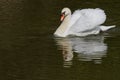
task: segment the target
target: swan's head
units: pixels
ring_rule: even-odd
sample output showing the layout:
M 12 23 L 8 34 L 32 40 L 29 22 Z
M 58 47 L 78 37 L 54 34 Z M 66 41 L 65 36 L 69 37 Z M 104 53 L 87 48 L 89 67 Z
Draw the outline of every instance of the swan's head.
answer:
M 71 15 L 71 10 L 68 8 L 63 8 L 61 12 L 61 20 L 62 22 L 65 18 L 66 17 L 69 15 Z

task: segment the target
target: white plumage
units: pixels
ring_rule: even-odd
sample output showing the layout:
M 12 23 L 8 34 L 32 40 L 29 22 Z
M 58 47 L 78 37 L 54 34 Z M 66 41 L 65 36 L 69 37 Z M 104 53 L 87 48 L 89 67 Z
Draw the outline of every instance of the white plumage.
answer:
M 79 10 L 75 11 L 71 17 L 70 23 L 71 29 L 72 30 L 79 32 L 84 32 L 84 31 L 93 29 L 99 25 L 105 22 L 106 18 L 106 16 L 103 10 L 96 8 L 98 9 L 87 9 Z
M 71 16 L 71 12 L 69 8 L 63 8 L 62 12 L 61 12 L 63 16 L 62 17 L 62 21 L 63 21 L 59 27 L 54 34 L 60 37 L 65 37 L 69 35 L 82 36 L 86 36 L 92 34 L 97 34 L 101 31 L 99 30 L 104 31 L 105 31 L 111 28 L 116 27 L 114 26 L 101 26 L 101 23 L 102 25 L 105 21 L 106 20 L 106 16 L 103 10 L 98 8 L 94 9 L 88 9 L 76 10 Z

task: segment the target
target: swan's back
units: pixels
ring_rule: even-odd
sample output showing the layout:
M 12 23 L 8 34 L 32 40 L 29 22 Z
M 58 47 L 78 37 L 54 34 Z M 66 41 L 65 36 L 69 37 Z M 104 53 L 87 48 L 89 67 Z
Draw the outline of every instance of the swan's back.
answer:
M 98 26 L 104 23 L 106 19 L 106 16 L 103 10 L 98 8 L 94 9 L 88 9 L 76 10 L 73 14 L 70 21 L 70 25 L 68 25 L 72 27 L 70 28 L 71 30 L 69 31 L 76 32 L 83 32 L 89 30 L 87 31 L 98 28 Z

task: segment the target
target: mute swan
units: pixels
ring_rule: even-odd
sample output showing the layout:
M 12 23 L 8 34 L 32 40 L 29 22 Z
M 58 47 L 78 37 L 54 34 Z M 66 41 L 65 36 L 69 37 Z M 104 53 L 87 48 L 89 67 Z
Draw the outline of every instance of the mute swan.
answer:
M 61 14 L 61 19 L 62 23 L 61 24 L 55 32 L 54 35 L 60 37 L 65 37 L 69 35 L 82 36 L 86 36 L 92 34 L 97 34 L 101 31 L 105 31 L 111 28 L 115 27 L 115 25 L 111 26 L 104 26 L 100 25 L 103 24 L 105 22 L 106 18 L 106 16 L 103 10 L 98 8 L 94 9 L 88 9 L 76 10 L 71 16 L 71 10 L 68 8 L 63 8 Z

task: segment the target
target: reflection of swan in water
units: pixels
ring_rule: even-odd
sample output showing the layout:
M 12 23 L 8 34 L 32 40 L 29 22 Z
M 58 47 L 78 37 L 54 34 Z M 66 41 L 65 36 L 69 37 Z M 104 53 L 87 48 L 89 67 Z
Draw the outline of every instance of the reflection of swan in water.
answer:
M 56 38 L 57 44 L 58 46 L 59 44 L 59 49 L 62 50 L 63 57 L 64 61 L 71 61 L 73 57 L 72 43 L 70 40 L 70 38 Z
M 65 61 L 71 61 L 73 58 L 73 52 L 76 53 L 77 53 L 77 59 L 83 61 L 92 61 L 92 60 L 96 62 L 94 63 L 96 63 L 100 62 L 98 63 L 102 62 L 100 61 L 102 57 L 105 57 L 107 49 L 107 46 L 104 42 L 104 36 L 100 35 L 98 35 L 96 36 L 80 37 L 72 37 L 60 38 L 56 38 L 57 44 L 58 46 L 59 44 L 59 49 L 63 50 L 63 57 Z

